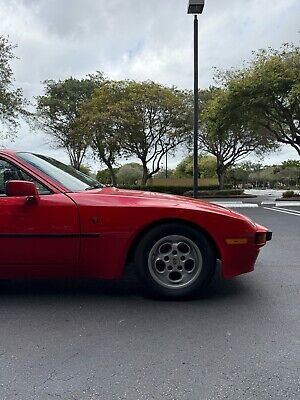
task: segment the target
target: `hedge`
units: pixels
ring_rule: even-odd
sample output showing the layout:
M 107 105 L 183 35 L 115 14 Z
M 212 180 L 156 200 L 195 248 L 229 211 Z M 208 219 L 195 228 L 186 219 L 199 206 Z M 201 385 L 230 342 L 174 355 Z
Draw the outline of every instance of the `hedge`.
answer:
M 185 195 L 189 196 L 189 192 L 193 193 L 192 192 L 193 188 L 190 186 L 149 186 L 127 185 L 119 185 L 118 187 L 121 189 L 138 190 L 155 192 L 171 194 L 178 195 Z M 204 194 L 211 194 L 216 193 L 226 195 L 226 192 L 231 192 L 227 194 L 233 194 L 237 195 L 243 193 L 243 190 L 232 190 L 230 184 L 228 189 L 220 191 L 217 186 L 213 185 L 214 186 L 204 186 L 199 188 L 199 195 Z M 210 196 L 205 196 L 208 197 Z
M 282 195 L 283 198 L 295 198 L 299 197 L 300 199 L 300 194 L 297 193 L 292 190 L 291 190 L 284 192 Z
M 205 191 L 199 190 L 198 195 L 199 198 L 221 197 L 239 196 L 244 194 L 244 190 L 242 189 L 228 189 L 226 190 L 211 190 Z M 189 191 L 184 194 L 184 195 L 190 197 L 194 196 L 193 195 L 193 191 Z

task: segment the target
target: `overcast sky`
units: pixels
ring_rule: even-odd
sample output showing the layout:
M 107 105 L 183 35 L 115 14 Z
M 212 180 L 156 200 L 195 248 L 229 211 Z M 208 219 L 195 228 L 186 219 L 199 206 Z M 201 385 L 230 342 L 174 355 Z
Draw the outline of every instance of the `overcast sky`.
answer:
M 64 79 L 71 76 L 80 78 L 97 70 L 103 71 L 106 77 L 116 79 L 132 78 L 138 80 L 150 79 L 168 85 L 175 85 L 181 88 L 193 88 L 193 17 L 186 14 L 187 0 L 12 0 L 0 0 L 0 34 L 9 36 L 11 41 L 19 46 L 14 52 L 20 58 L 12 63 L 17 86 L 22 88 L 26 97 L 31 100 L 44 91 L 41 82 L 47 79 Z M 213 83 L 214 67 L 225 69 L 240 66 L 252 57 L 252 51 L 268 47 L 279 48 L 283 42 L 291 42 L 300 46 L 300 0 L 206 0 L 204 12 L 200 17 L 199 28 L 200 87 L 205 88 Z M 23 124 L 15 143 L 2 143 L 7 147 L 45 153 L 67 161 L 67 156 L 60 150 L 53 149 L 49 144 L 49 138 L 39 133 L 30 132 Z M 265 163 L 280 162 L 288 158 L 297 158 L 297 153 L 292 149 L 286 148 L 275 156 L 264 159 Z

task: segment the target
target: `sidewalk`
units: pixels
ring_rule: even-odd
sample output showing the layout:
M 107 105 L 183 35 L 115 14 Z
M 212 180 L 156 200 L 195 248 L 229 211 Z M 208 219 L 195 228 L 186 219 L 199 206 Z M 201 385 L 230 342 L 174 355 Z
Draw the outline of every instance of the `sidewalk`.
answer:
M 300 207 L 300 201 L 274 201 L 260 201 L 249 203 L 251 202 L 233 201 L 219 201 L 215 199 L 215 200 L 210 201 L 211 203 L 225 207 L 230 208 L 257 208 L 261 206 L 264 207 L 264 206 L 283 207 Z
M 252 194 L 257 196 L 270 197 L 281 198 L 283 193 L 287 191 L 285 188 L 285 190 L 273 189 L 245 189 L 245 194 Z M 300 190 L 294 190 L 294 192 L 300 194 Z
M 254 196 L 256 197 L 244 199 L 240 198 L 229 198 L 217 199 L 219 198 L 202 199 L 212 203 L 229 208 L 256 208 L 260 206 L 291 207 L 300 207 L 300 201 L 294 200 L 289 200 L 289 199 L 277 201 L 278 199 L 282 199 L 282 194 L 287 190 L 268 189 L 264 190 L 260 189 L 246 189 L 244 194 Z M 300 193 L 300 190 L 295 190 L 294 193 Z

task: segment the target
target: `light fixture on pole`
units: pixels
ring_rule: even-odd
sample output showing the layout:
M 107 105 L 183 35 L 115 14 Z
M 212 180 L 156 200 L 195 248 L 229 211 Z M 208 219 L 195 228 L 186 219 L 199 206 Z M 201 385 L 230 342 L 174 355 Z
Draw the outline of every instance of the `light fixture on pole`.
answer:
M 202 13 L 204 8 L 205 0 L 189 0 L 188 5 L 188 9 L 187 14 L 194 14 L 194 141 L 193 164 L 193 194 L 194 198 L 198 198 L 198 179 L 199 175 L 198 154 L 198 147 L 199 125 L 199 97 L 198 93 L 199 87 L 198 68 L 198 19 L 197 15 Z

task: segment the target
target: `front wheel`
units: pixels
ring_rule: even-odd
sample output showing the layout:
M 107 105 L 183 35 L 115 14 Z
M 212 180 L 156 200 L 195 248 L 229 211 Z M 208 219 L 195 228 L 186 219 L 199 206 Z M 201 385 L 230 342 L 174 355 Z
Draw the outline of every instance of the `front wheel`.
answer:
M 174 223 L 159 226 L 154 228 L 143 237 L 138 246 L 136 253 L 136 263 L 140 280 L 151 294 L 171 298 L 183 298 L 198 295 L 207 287 L 214 273 L 216 262 L 216 257 L 209 241 L 203 233 L 191 227 L 182 224 Z

